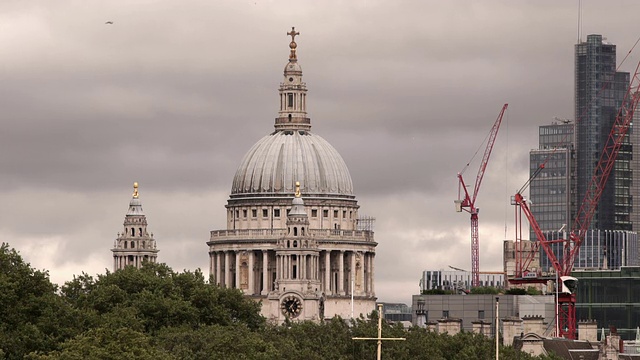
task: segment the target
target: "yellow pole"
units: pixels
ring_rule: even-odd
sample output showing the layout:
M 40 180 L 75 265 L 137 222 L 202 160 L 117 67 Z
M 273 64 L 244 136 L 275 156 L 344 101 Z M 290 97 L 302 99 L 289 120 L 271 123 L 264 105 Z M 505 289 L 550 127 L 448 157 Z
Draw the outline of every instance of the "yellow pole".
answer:
M 378 318 L 379 316 L 378 323 L 378 331 L 377 352 L 377 360 L 381 360 L 381 348 L 382 340 L 381 336 L 382 324 L 382 309 L 383 305 L 382 304 L 378 304 Z

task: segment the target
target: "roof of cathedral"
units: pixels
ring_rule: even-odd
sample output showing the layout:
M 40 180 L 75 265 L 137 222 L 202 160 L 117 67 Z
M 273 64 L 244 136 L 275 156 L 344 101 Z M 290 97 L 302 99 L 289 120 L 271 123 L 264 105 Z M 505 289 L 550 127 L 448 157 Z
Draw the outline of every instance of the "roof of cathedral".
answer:
M 231 195 L 256 194 L 269 195 L 290 194 L 294 193 L 296 181 L 300 182 L 302 191 L 305 195 L 332 196 L 346 196 L 353 197 L 353 187 L 349 170 L 339 153 L 323 138 L 310 132 L 311 124 L 306 112 L 306 85 L 302 80 L 302 72 L 297 60 L 295 36 L 300 34 L 293 29 L 288 34 L 292 37 L 289 60 L 284 71 L 284 81 L 280 86 L 280 110 L 275 123 L 276 131 L 259 140 L 244 157 L 234 176 Z

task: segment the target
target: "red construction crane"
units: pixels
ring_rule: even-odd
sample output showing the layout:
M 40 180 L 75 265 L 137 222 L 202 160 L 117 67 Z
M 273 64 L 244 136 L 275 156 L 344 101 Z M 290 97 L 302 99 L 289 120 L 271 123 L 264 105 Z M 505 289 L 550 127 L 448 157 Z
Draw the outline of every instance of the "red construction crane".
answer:
M 456 211 L 459 212 L 465 211 L 471 214 L 471 242 L 472 276 L 472 287 L 476 287 L 480 285 L 479 272 L 479 249 L 478 226 L 478 215 L 479 209 L 475 203 L 486 168 L 490 156 L 495 142 L 504 113 L 509 104 L 504 104 L 489 134 L 487 144 L 482 161 L 480 165 L 472 195 L 470 196 L 462 176 L 464 170 L 457 175 L 459 181 L 458 196 L 458 200 L 454 201 L 456 205 Z M 463 191 L 465 196 L 461 198 Z M 469 164 L 464 167 L 466 168 Z
M 544 168 L 544 162 L 514 197 L 513 202 L 516 207 L 516 265 L 515 278 L 508 281 L 516 284 L 529 283 L 539 283 L 548 281 L 538 272 L 531 272 L 529 268 L 530 263 L 541 246 L 556 271 L 556 277 L 563 281 L 556 285 L 557 299 L 557 322 L 558 336 L 573 339 L 577 338 L 575 309 L 576 299 L 575 288 L 578 280 L 570 276 L 576 258 L 586 233 L 589 229 L 590 225 L 622 144 L 632 121 L 633 115 L 640 100 L 639 90 L 640 82 L 640 64 L 639 62 L 625 96 L 592 177 L 572 228 L 567 239 L 548 240 L 540 228 L 530 209 L 522 193 L 539 172 Z M 523 251 L 521 235 L 522 214 L 523 212 L 538 240 L 531 243 L 530 248 Z M 563 243 L 563 255 L 560 260 L 554 253 L 551 246 L 555 243 Z

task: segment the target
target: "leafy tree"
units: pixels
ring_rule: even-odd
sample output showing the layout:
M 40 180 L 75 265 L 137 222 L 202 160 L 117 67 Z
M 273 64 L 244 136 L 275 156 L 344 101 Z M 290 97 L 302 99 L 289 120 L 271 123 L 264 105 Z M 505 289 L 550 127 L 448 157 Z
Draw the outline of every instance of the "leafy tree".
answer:
M 533 286 L 529 286 L 528 288 L 527 286 L 526 293 L 528 295 L 542 295 L 542 291 L 537 289 L 537 288 Z
M 498 288 L 490 286 L 481 286 L 477 287 L 472 287 L 470 293 L 473 294 L 498 294 L 503 290 Z
M 251 329 L 261 328 L 265 323 L 264 318 L 259 314 L 260 304 L 244 297 L 239 290 L 223 288 L 207 283 L 201 271 L 176 273 L 164 264 L 146 263 L 141 269 L 129 267 L 112 273 L 108 272 L 104 275 L 98 275 L 96 279 L 84 274 L 65 284 L 62 288 L 61 294 L 69 303 L 76 307 L 103 317 L 115 312 L 126 311 L 133 317 L 132 321 L 143 323 L 145 332 L 154 333 L 163 328 L 187 325 L 193 327 L 209 325 L 229 325 L 237 323 L 244 323 Z
M 512 295 L 526 295 L 527 293 L 528 292 L 524 289 L 520 288 L 509 288 L 505 293 L 505 294 Z
M 265 340 L 262 333 L 253 331 L 243 324 L 233 324 L 228 326 L 216 325 L 209 325 L 194 329 L 187 326 L 167 328 L 161 330 L 154 339 L 155 346 L 162 349 L 177 359 L 202 360 L 217 359 L 243 359 L 260 360 L 283 359 L 282 352 L 275 344 Z
M 0 348 L 6 359 L 21 359 L 27 354 L 33 351 L 48 351 L 56 349 L 61 342 L 74 336 L 83 330 L 84 320 L 77 311 L 63 302 L 56 294 L 56 286 L 50 282 L 48 272 L 33 269 L 30 264 L 26 263 L 15 249 L 10 248 L 8 244 L 2 243 L 0 247 Z
M 455 294 L 455 292 L 450 290 L 434 289 L 427 289 L 429 290 L 424 290 L 420 293 L 423 295 L 446 295 Z
M 73 360 L 96 359 L 123 360 L 137 359 L 140 360 L 169 360 L 175 358 L 168 353 L 151 345 L 151 338 L 147 335 L 129 328 L 123 327 L 118 328 L 100 327 L 91 330 L 75 338 L 64 343 L 60 351 L 55 351 L 49 354 L 30 354 L 29 359 L 38 360 Z

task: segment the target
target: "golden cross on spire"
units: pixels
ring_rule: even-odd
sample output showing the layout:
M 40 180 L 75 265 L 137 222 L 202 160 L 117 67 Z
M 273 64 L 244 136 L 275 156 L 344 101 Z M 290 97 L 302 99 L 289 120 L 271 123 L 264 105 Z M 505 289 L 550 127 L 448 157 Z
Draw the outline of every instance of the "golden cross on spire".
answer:
M 291 60 L 295 60 L 297 59 L 296 55 L 296 51 L 297 45 L 295 41 L 295 36 L 300 34 L 300 33 L 295 31 L 295 27 L 292 27 L 292 30 L 286 34 L 292 37 L 292 39 L 289 45 L 291 50 L 289 59 Z
M 134 182 L 133 187 L 134 187 L 133 198 L 138 198 L 138 183 L 136 182 Z
M 295 27 L 292 27 L 292 30 L 286 34 L 292 37 L 292 42 L 295 42 L 295 36 L 300 34 L 300 33 L 295 31 Z

